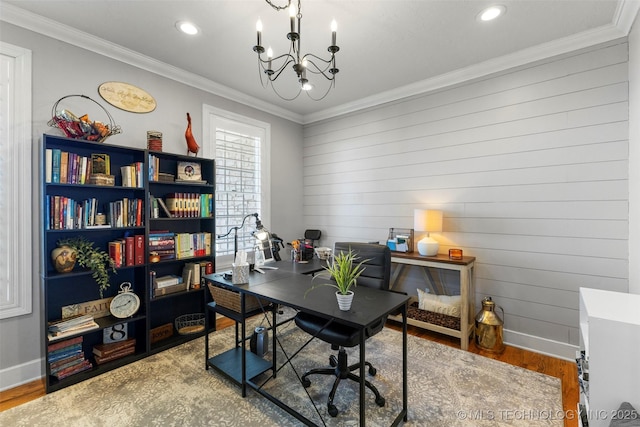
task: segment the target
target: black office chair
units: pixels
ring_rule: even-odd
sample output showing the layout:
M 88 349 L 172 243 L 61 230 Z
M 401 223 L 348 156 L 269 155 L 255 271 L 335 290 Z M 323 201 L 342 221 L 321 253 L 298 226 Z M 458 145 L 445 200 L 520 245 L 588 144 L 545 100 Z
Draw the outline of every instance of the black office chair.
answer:
M 339 413 L 333 402 L 338 385 L 342 379 L 350 379 L 359 383 L 360 377 L 352 372 L 360 368 L 360 363 L 348 365 L 345 347 L 354 347 L 359 345 L 359 330 L 334 322 L 324 329 L 322 329 L 328 320 L 303 312 L 299 312 L 294 319 L 297 326 L 306 332 L 330 344 L 333 350 L 339 350 L 338 357 L 331 355 L 330 360 L 331 368 L 316 368 L 305 373 L 302 377 L 303 387 L 309 387 L 311 383 L 307 376 L 316 374 L 336 376 L 327 404 L 329 414 L 334 417 Z M 367 287 L 388 290 L 390 281 L 391 261 L 390 249 L 386 246 L 374 244 L 341 242 L 335 244 L 334 253 L 353 251 L 360 260 L 369 260 L 364 263 L 365 269 L 357 280 L 357 287 Z M 367 339 L 382 330 L 386 321 L 386 316 L 377 323 L 365 331 Z M 375 403 L 381 407 L 385 405 L 385 400 L 378 391 L 369 381 L 365 380 L 365 385 L 375 394 Z M 367 361 L 369 375 L 376 376 L 376 369 Z

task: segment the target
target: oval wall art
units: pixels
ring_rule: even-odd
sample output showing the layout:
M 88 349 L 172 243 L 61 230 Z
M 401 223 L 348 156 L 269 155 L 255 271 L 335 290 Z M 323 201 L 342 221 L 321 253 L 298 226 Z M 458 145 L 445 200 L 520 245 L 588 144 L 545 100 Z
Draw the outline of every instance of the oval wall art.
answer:
M 142 89 L 127 83 L 121 82 L 105 82 L 100 85 L 98 89 L 99 94 L 105 101 L 114 106 L 125 111 L 136 113 L 147 113 L 153 111 L 156 107 L 156 101 L 151 95 Z

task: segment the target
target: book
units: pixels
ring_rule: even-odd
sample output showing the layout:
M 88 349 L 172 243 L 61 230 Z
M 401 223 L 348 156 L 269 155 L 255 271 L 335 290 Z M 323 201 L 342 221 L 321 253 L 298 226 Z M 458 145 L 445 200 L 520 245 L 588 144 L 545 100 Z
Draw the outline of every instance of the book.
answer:
M 60 380 L 80 372 L 93 368 L 91 362 L 85 359 L 82 363 L 76 365 L 53 374 L 53 376 Z
M 156 297 L 170 294 L 180 292 L 186 291 L 188 286 L 184 283 L 180 283 L 178 284 L 177 284 L 160 288 L 157 288 L 153 290 L 153 296 Z
M 131 347 L 135 347 L 136 342 L 136 338 L 129 338 L 129 339 L 112 343 L 100 344 L 96 344 L 93 348 L 93 353 L 98 356 L 107 356 L 120 351 L 127 348 Z
M 192 276 L 193 274 L 191 266 L 190 267 L 187 263 L 183 268 L 182 277 L 182 282 L 186 285 L 186 289 L 190 289 L 191 287 Z
M 53 149 L 46 149 L 45 152 L 45 182 L 47 183 L 51 183 L 52 181 L 52 169 L 53 163 L 52 165 L 53 157 Z
M 68 181 L 68 167 L 69 153 L 67 152 L 61 152 L 60 169 L 60 183 L 67 183 Z
M 165 275 L 167 276 L 156 277 L 155 282 L 154 284 L 155 288 L 161 288 L 170 286 L 183 283 L 182 279 L 183 278 L 175 275 Z
M 80 336 L 68 340 L 57 342 L 53 344 L 48 345 L 47 350 L 48 352 L 52 352 L 56 350 L 58 350 L 67 346 L 70 346 L 74 344 L 81 343 L 83 342 L 83 338 L 84 337 Z
M 155 200 L 156 200 L 158 204 L 162 209 L 162 210 L 168 218 L 170 218 L 174 216 L 170 211 L 164 201 L 160 198 L 156 198 Z
M 144 235 L 135 235 L 134 238 L 135 242 L 134 255 L 134 265 L 141 265 L 145 263 L 144 255 L 145 255 L 144 239 Z
M 130 347 L 125 347 L 120 350 L 105 356 L 94 355 L 95 360 L 98 365 L 130 355 L 135 353 L 135 345 Z
M 125 265 L 128 266 L 133 266 L 135 263 L 135 253 L 134 255 L 135 247 L 135 240 L 134 236 L 128 236 L 126 237 L 125 238 Z
M 52 149 L 52 183 L 60 183 L 60 174 L 61 154 L 61 150 L 59 149 Z
M 101 174 L 110 175 L 110 157 L 108 154 L 96 153 L 91 154 L 91 158 L 92 174 Z

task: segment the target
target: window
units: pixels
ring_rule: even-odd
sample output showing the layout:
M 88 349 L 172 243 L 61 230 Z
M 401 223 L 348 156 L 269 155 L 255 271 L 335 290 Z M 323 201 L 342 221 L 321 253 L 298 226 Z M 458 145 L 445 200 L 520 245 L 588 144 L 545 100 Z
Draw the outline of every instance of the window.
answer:
M 219 267 L 226 268 L 232 259 L 234 251 L 235 232 L 231 231 L 226 237 L 217 237 L 227 234 L 231 228 L 241 225 L 247 215 L 257 213 L 264 225 L 268 228 L 270 212 L 269 179 L 269 170 L 270 147 L 269 138 L 270 128 L 268 124 L 210 107 L 205 105 L 203 114 L 205 127 L 203 134 L 205 141 L 203 149 L 204 155 L 216 159 L 216 204 L 215 209 L 216 221 L 216 254 Z M 248 217 L 243 228 L 237 232 L 238 249 L 253 249 L 255 240 L 251 235 L 256 225 L 254 217 Z
M 32 142 L 31 127 L 31 51 L 5 43 L 0 43 L 0 63 L 2 80 L 0 82 L 0 254 L 0 319 L 32 313 L 32 276 L 33 244 L 31 235 L 32 185 L 31 146 Z

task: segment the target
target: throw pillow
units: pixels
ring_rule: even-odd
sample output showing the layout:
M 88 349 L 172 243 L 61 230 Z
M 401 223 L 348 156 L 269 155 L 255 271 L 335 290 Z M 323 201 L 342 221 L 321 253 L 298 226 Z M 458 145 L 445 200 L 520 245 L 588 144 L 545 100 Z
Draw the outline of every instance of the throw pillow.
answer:
M 418 306 L 420 309 L 456 317 L 460 317 L 460 313 L 461 297 L 459 296 L 434 295 L 420 289 L 417 289 L 418 293 Z

